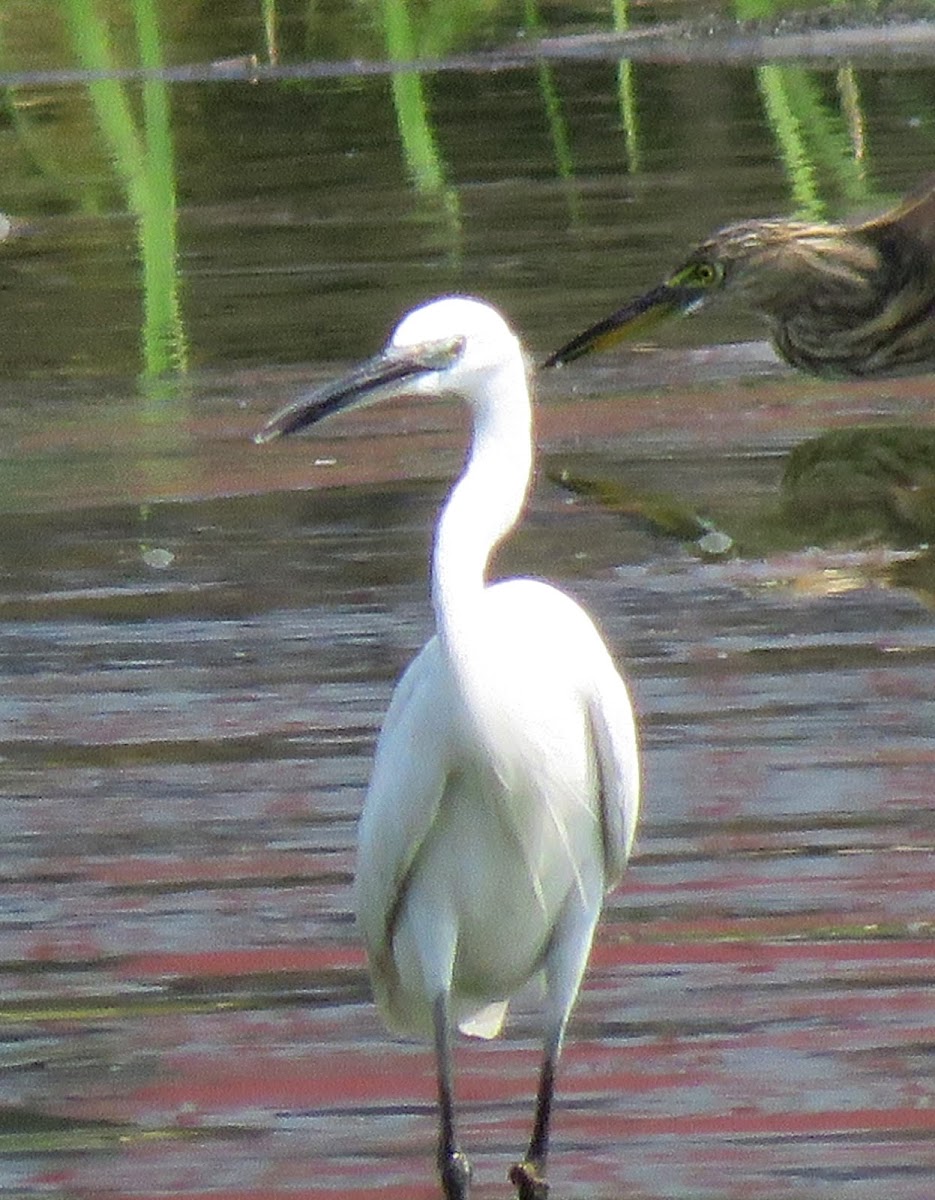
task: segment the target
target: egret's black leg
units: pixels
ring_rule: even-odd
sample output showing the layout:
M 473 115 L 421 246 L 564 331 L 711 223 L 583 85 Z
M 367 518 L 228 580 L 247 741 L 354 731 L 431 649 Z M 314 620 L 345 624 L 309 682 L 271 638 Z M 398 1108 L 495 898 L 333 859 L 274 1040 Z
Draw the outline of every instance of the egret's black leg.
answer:
M 450 1036 L 447 997 L 442 994 L 436 1001 L 434 1010 L 435 1044 L 437 1062 L 440 1129 L 437 1163 L 446 1200 L 468 1200 L 471 1171 L 470 1164 L 466 1156 L 457 1145 L 454 1122 Z
M 548 1185 L 545 1178 L 545 1171 L 548 1148 L 549 1132 L 556 1066 L 560 1050 L 561 1039 L 557 1038 L 548 1044 L 541 1068 L 532 1136 L 524 1161 L 514 1165 L 509 1172 L 509 1180 L 516 1187 L 519 1200 L 544 1200 L 548 1195 Z

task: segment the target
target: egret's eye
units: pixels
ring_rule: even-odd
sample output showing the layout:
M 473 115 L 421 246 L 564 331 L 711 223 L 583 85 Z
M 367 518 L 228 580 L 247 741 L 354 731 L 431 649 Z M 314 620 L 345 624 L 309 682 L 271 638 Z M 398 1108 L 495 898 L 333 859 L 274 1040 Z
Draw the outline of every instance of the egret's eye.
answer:
M 464 336 L 457 336 L 414 344 L 409 350 L 413 361 L 424 371 L 444 371 L 456 363 L 464 353 L 467 340 Z
M 463 356 L 468 340 L 462 336 L 456 336 L 449 339 L 440 341 L 427 356 L 427 366 L 434 369 L 443 370 L 453 365 Z

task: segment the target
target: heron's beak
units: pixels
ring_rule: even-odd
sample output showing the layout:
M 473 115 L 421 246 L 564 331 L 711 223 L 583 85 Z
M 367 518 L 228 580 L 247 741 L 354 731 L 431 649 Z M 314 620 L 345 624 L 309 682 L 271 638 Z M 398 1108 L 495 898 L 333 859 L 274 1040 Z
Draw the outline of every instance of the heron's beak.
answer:
M 364 362 L 344 376 L 302 395 L 275 415 L 254 437 L 254 441 L 261 444 L 295 433 L 337 412 L 377 401 L 403 392 L 403 382 L 452 366 L 464 349 L 464 338 L 455 337 L 405 346 L 389 345 L 379 354 Z
M 543 367 L 552 367 L 565 364 L 596 350 L 603 350 L 621 341 L 643 333 L 674 313 L 691 311 L 707 297 L 704 288 L 665 283 L 636 298 L 582 332 L 544 361 Z

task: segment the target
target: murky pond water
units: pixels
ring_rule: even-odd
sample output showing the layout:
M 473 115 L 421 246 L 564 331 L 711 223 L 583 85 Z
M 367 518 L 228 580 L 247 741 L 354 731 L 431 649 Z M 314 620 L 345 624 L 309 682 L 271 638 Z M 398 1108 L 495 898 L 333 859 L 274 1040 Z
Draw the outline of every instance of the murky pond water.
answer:
M 396 677 L 431 630 L 425 573 L 432 520 L 463 455 L 465 417 L 447 402 L 399 403 L 337 421 L 309 442 L 258 448 L 249 435 L 299 387 L 376 348 L 402 308 L 440 290 L 478 291 L 503 304 L 538 355 L 671 266 L 691 242 L 727 218 L 813 206 L 835 215 L 887 202 L 929 170 L 934 122 L 928 61 L 734 65 L 561 57 L 494 70 L 485 58 L 422 78 L 422 143 L 412 140 L 419 107 L 369 72 L 261 80 L 211 78 L 211 60 L 255 52 L 255 13 L 236 5 L 215 28 L 195 4 L 166 17 L 165 64 L 205 63 L 201 80 L 171 83 L 177 249 L 173 281 L 146 276 L 147 248 L 85 83 L 29 80 L 22 73 L 74 65 L 55 26 L 31 42 L 16 4 L 2 43 L 12 86 L 0 145 L 10 182 L 0 204 L 27 227 L 4 251 L 0 477 L 0 845 L 0 1187 L 8 1196 L 433 1197 L 434 1089 L 430 1054 L 386 1036 L 373 1007 L 349 908 L 355 829 L 375 736 Z M 844 385 L 803 380 L 776 364 L 750 319 L 726 306 L 665 332 L 663 348 L 542 376 L 538 420 L 541 467 L 524 526 L 498 556 L 498 570 L 556 579 L 594 612 L 633 680 L 645 747 L 645 815 L 631 871 L 608 905 L 560 1075 L 551 1177 L 555 1196 L 703 1200 L 931 1200 L 933 1172 L 935 627 L 915 545 L 803 545 L 770 523 L 786 451 L 824 429 L 896 421 L 932 425 L 931 378 Z M 505 1170 L 527 1138 L 538 1053 L 535 996 L 527 996 L 501 1042 L 459 1047 L 459 1088 L 479 1198 L 506 1195 Z M 559 486 L 562 471 L 676 496 L 735 537 L 737 555 L 710 563 L 650 520 Z M 314 27 L 308 58 L 376 57 L 378 47 Z M 593 12 L 567 8 L 561 34 L 600 26 Z M 776 113 L 783 96 L 798 120 L 800 159 Z M 509 43 L 502 13 L 478 44 Z M 184 375 L 156 378 L 168 355 L 188 360 Z M 293 48 L 304 25 L 292 11 L 280 32 Z

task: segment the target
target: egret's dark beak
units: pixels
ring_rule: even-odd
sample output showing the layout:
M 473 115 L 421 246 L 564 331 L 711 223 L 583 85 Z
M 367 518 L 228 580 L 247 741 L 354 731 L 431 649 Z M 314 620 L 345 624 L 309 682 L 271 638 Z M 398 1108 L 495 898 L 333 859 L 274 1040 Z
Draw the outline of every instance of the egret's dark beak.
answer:
M 665 283 L 636 298 L 581 333 L 545 360 L 543 367 L 552 367 L 565 364 L 596 350 L 605 349 L 620 341 L 639 335 L 674 313 L 691 311 L 705 299 L 707 294 L 703 288 Z
M 459 336 L 445 339 L 405 346 L 390 345 L 379 354 L 366 361 L 341 378 L 306 393 L 275 415 L 254 437 L 254 441 L 262 444 L 297 432 L 341 410 L 374 402 L 405 390 L 397 385 L 422 375 L 447 368 L 457 360 L 464 348 L 464 339 Z

